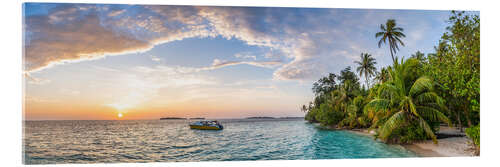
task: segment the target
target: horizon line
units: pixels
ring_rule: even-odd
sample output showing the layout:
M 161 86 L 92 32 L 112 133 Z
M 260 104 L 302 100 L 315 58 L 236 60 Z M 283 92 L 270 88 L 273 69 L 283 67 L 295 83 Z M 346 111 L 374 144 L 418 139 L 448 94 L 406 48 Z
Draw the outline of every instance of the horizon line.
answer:
M 144 120 L 160 120 L 160 118 L 156 118 L 158 119 L 23 119 L 23 121 L 125 121 Z M 276 119 L 285 118 L 304 118 L 304 116 L 287 116 L 281 117 L 263 116 L 252 116 L 248 117 L 243 117 L 223 118 L 216 118 L 196 117 L 191 118 L 175 117 L 170 117 L 173 118 L 182 118 L 176 120 L 191 120 L 189 119 L 196 120 L 200 120 L 198 119 L 193 119 L 196 118 L 203 118 L 207 120 L 212 119 L 243 119 L 259 117 L 267 117 Z M 167 117 L 160 117 L 163 118 L 169 118 Z M 177 119 L 173 119 L 171 120 L 175 120 Z

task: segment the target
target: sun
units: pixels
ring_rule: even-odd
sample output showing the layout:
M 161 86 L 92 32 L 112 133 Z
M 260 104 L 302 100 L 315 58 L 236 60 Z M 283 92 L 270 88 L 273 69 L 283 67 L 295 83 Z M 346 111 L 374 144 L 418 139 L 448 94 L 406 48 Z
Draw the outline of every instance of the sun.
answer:
M 118 117 L 121 118 L 123 117 L 123 114 L 122 113 L 118 113 Z

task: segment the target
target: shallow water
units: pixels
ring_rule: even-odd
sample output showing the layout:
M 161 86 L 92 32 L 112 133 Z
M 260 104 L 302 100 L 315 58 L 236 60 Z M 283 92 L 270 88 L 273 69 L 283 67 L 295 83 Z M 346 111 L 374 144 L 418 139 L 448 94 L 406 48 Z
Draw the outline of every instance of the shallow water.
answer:
M 223 124 L 225 129 L 221 131 L 213 131 L 193 130 L 189 129 L 187 120 L 160 120 L 138 121 L 25 121 L 24 150 L 24 160 L 26 164 L 84 163 L 142 162 L 212 161 L 272 160 L 321 159 L 415 157 L 416 154 L 400 146 L 388 145 L 375 141 L 370 137 L 344 131 L 322 130 L 300 119 L 260 120 L 250 120 L 234 119 L 232 120 L 218 120 Z

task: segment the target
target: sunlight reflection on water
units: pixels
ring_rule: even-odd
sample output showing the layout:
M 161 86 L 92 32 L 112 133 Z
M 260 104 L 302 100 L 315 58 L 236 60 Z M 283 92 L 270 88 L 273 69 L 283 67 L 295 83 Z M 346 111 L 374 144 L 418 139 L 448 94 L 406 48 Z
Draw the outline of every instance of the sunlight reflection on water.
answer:
M 190 130 L 188 125 L 189 121 L 185 120 L 114 121 L 25 121 L 24 151 L 24 160 L 26 164 L 86 163 L 137 162 L 167 162 L 190 161 L 225 161 L 319 159 L 362 158 L 416 157 L 416 154 L 398 146 L 392 146 L 375 141 L 369 137 L 343 131 L 322 130 L 300 119 L 278 120 L 220 120 L 226 129 L 219 131 Z

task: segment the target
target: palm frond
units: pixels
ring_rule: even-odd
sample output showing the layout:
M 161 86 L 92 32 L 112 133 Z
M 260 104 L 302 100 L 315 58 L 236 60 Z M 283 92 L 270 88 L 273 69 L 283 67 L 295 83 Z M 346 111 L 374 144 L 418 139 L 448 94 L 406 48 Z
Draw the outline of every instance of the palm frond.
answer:
M 409 91 L 410 96 L 414 96 L 418 94 L 419 93 L 423 92 L 427 90 L 433 90 L 433 85 L 432 81 L 429 77 L 423 76 L 419 78 L 414 82 L 414 83 L 410 89 L 410 93 Z
M 384 35 L 385 32 L 377 32 L 375 35 L 375 37 L 379 37 L 383 35 Z
M 402 46 L 406 46 L 405 45 L 400 38 L 397 37 L 395 38 L 397 42 L 398 41 Z M 406 35 L 402 34 L 403 37 Z
M 379 87 L 379 88 L 377 93 L 379 97 L 386 98 L 388 98 L 395 99 L 397 95 L 399 92 L 399 90 L 395 85 L 391 84 L 393 82 L 387 82 L 383 84 Z
M 417 110 L 420 114 L 423 117 L 428 120 L 435 121 L 441 121 L 448 124 L 450 127 L 452 124 L 448 117 L 443 114 L 443 113 L 436 109 L 429 107 L 421 106 L 417 106 Z
M 396 27 L 392 29 L 396 32 L 399 31 L 404 31 L 404 29 L 400 27 Z
M 390 106 L 390 100 L 386 99 L 383 99 L 378 98 L 374 99 L 367 104 L 364 109 L 365 111 L 372 110 L 376 112 L 382 111 L 384 110 L 388 110 Z M 368 114 L 367 112 L 366 114 Z
M 407 99 L 409 109 L 415 116 L 420 117 L 421 117 L 419 113 L 418 113 L 415 105 L 411 99 L 412 98 L 406 97 Z
M 382 140 L 385 140 L 392 134 L 393 130 L 402 125 L 405 121 L 406 120 L 404 111 L 399 111 L 393 115 L 380 127 L 379 136 Z
M 444 104 L 445 103 L 443 98 L 440 97 L 437 93 L 433 92 L 425 92 L 420 94 L 415 97 L 414 98 L 415 102 L 419 104 L 431 103 L 435 103 L 441 107 L 445 107 Z
M 438 143 L 437 138 L 432 130 L 428 124 L 423 118 L 419 118 L 419 123 L 420 127 L 422 127 L 426 134 L 430 137 L 431 137 L 435 145 L 436 144 Z

